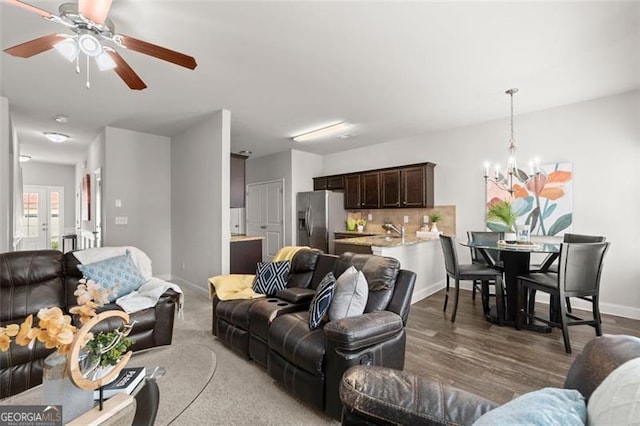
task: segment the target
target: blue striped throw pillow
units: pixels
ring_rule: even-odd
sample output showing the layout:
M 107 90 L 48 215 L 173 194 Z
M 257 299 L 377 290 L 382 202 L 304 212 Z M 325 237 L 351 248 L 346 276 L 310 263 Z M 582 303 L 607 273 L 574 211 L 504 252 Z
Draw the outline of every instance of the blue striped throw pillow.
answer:
M 328 311 L 336 288 L 336 280 L 332 272 L 328 272 L 318 286 L 317 290 L 311 302 L 309 313 L 309 328 L 312 330 L 319 328 L 322 323 L 324 318 Z
M 259 262 L 257 266 L 256 278 L 252 289 L 257 293 L 269 296 L 275 295 L 279 291 L 285 288 L 288 280 L 290 265 L 290 261 L 281 261 L 277 262 Z

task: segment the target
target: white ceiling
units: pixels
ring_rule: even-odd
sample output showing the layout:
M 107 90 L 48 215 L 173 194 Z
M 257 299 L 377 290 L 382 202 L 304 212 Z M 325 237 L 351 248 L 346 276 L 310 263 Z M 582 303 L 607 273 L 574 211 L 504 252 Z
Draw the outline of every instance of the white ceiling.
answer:
M 91 71 L 91 90 L 84 88 L 84 73 L 76 75 L 73 67 L 54 50 L 26 59 L 1 54 L 1 95 L 8 98 L 24 153 L 40 161 L 73 163 L 81 159 L 84 151 L 104 125 L 169 136 L 179 133 L 207 113 L 224 108 L 232 112 L 232 153 L 246 148 L 259 156 L 293 148 L 324 154 L 509 116 L 509 101 L 504 91 L 512 86 L 521 89 L 515 98 L 516 113 L 528 112 L 640 89 L 640 2 L 448 2 L 259 2 L 113 0 L 110 16 L 118 32 L 195 56 L 199 66 L 193 71 L 136 52 L 119 50 L 148 86 L 143 92 L 129 90 L 114 72 Z M 67 31 L 64 27 L 8 4 L 0 4 L 2 49 L 48 34 Z M 341 120 L 351 123 L 357 137 L 299 144 L 290 139 L 294 135 Z M 68 132 L 72 140 L 59 146 L 45 140 L 42 131 Z M 30 1 L 34 5 L 56 13 L 59 2 Z M 63 113 L 71 117 L 68 124 L 54 123 L 52 116 Z

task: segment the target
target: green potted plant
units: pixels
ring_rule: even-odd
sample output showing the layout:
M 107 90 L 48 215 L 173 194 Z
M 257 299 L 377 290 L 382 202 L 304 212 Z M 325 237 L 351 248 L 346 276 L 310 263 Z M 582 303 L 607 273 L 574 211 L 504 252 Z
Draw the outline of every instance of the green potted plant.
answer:
M 429 220 L 431 224 L 430 232 L 439 232 L 437 226 L 437 222 L 439 222 L 440 221 L 442 217 L 440 212 L 436 211 L 433 211 L 429 216 Z
M 512 209 L 511 202 L 507 200 L 502 200 L 491 205 L 487 212 L 487 227 L 494 232 L 505 232 L 505 240 L 515 240 L 515 230 L 516 214 Z

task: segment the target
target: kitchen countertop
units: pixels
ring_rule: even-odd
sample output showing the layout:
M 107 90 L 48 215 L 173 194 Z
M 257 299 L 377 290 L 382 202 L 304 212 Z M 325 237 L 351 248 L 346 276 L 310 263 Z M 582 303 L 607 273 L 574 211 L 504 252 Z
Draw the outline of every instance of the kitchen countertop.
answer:
M 240 242 L 244 241 L 261 240 L 265 238 L 261 236 L 257 236 L 237 235 L 231 235 L 230 243 L 231 242 Z
M 368 236 L 349 238 L 334 240 L 334 244 L 348 244 L 381 247 L 393 247 L 405 245 L 410 245 L 439 240 L 439 236 L 418 237 L 414 235 L 406 235 L 404 241 L 396 234 L 389 237 L 385 235 Z

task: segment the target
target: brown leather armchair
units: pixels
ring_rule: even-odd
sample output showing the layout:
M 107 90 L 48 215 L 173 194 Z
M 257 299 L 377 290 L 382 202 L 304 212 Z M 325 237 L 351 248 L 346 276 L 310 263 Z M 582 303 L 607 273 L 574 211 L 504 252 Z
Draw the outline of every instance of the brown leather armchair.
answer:
M 11 324 L 20 324 L 31 314 L 36 315 L 41 308 L 58 306 L 67 314 L 69 308 L 77 304 L 76 298 L 73 294 L 82 275 L 77 268 L 78 262 L 72 253 L 65 254 L 56 250 L 39 250 L 31 251 L 0 253 L 0 326 Z M 0 351 L 0 399 L 16 394 L 42 383 L 42 361 L 54 350 L 46 349 L 42 343 L 36 342 L 32 349 L 12 343 L 8 351 L 4 352 Z M 180 295 L 169 289 L 160 299 L 155 307 L 130 314 L 131 321 L 137 321 L 129 337 L 135 340 L 132 350 L 140 350 L 155 346 L 171 344 L 175 311 Z M 120 321 L 107 324 L 100 324 L 101 328 L 94 331 L 120 327 Z M 114 303 L 103 306 L 102 310 L 121 309 Z
M 352 368 L 345 373 L 340 383 L 340 396 L 344 405 L 342 425 L 418 424 L 441 425 L 471 425 L 483 414 L 499 406 L 499 404 L 479 396 L 428 378 L 386 368 L 358 366 Z M 573 362 L 564 384 L 564 388 L 578 390 L 588 401 L 592 393 L 610 373 L 625 362 L 640 356 L 640 338 L 622 335 L 607 335 L 591 340 Z

